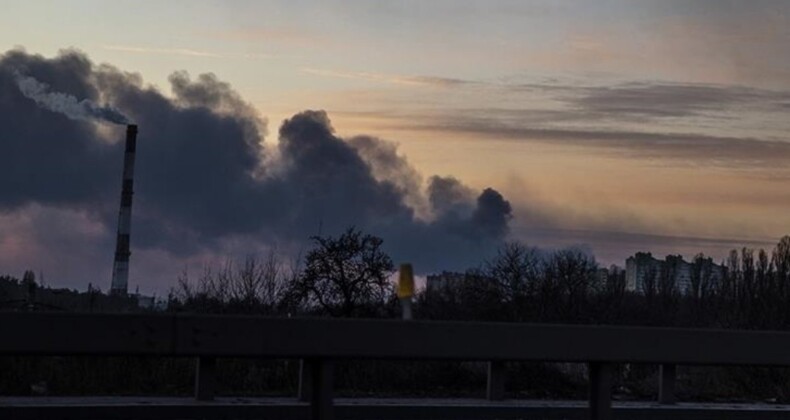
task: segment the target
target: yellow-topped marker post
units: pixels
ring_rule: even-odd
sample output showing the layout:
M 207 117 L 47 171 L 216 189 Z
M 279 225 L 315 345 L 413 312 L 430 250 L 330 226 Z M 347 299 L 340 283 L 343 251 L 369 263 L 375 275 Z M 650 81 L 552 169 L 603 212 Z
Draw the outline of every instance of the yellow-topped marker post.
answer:
M 408 264 L 401 264 L 399 272 L 399 280 L 397 294 L 401 302 L 402 308 L 402 318 L 405 320 L 412 320 L 412 310 L 411 306 L 412 302 L 412 298 L 414 295 L 414 278 L 412 266 Z

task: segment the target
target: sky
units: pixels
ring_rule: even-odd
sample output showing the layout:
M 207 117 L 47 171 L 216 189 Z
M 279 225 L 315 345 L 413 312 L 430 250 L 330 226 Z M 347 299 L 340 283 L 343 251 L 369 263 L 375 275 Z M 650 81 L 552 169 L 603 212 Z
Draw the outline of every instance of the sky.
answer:
M 50 283 L 75 288 L 109 284 L 120 177 L 122 129 L 100 122 L 71 120 L 39 106 L 18 91 L 16 76 L 20 71 L 58 91 L 119 109 L 140 125 L 139 145 L 153 147 L 140 155 L 134 210 L 130 283 L 146 291 L 164 291 L 183 270 L 226 258 L 275 249 L 290 256 L 305 250 L 313 233 L 335 234 L 351 223 L 382 236 L 397 261 L 414 261 L 419 272 L 476 266 L 504 240 L 517 240 L 546 249 L 575 246 L 591 251 L 601 264 L 619 264 L 636 251 L 692 256 L 700 251 L 721 260 L 732 247 L 770 247 L 789 231 L 790 118 L 790 4 L 783 1 L 404 1 L 398 2 L 318 1 L 118 1 L 28 2 L 0 0 L 0 76 L 4 68 L 8 82 L 0 84 L 8 109 L 21 114 L 6 121 L 16 129 L 0 131 L 0 161 L 13 168 L 0 183 L 8 199 L 0 199 L 0 273 L 43 272 Z M 70 144 L 58 144 L 56 130 L 67 130 L 77 148 L 70 165 Z M 200 189 L 187 181 L 204 176 Z

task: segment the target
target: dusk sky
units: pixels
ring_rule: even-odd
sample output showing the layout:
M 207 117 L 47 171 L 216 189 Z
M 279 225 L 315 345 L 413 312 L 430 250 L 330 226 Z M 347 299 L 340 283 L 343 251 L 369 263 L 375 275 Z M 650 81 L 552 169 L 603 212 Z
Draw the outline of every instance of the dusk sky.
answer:
M 338 232 L 351 223 L 383 237 L 397 262 L 414 259 L 417 272 L 475 266 L 505 239 L 549 249 L 576 245 L 591 251 L 600 263 L 621 265 L 636 251 L 692 256 L 700 251 L 720 261 L 731 247 L 772 247 L 790 226 L 790 1 L 293 1 L 150 1 L 0 1 L 0 124 L 0 157 L 0 245 L 0 273 L 20 276 L 25 269 L 43 272 L 50 285 L 84 289 L 88 282 L 109 288 L 121 174 L 123 128 L 99 122 L 72 120 L 39 106 L 18 91 L 18 74 L 34 78 L 56 91 L 116 108 L 140 125 L 138 166 L 132 227 L 131 286 L 163 294 L 184 268 L 275 248 L 291 255 L 309 245 L 309 234 Z M 208 187 L 168 187 L 171 178 L 213 166 L 212 156 L 219 160 L 217 176 L 206 175 Z M 80 142 L 80 156 L 74 158 L 70 141 Z

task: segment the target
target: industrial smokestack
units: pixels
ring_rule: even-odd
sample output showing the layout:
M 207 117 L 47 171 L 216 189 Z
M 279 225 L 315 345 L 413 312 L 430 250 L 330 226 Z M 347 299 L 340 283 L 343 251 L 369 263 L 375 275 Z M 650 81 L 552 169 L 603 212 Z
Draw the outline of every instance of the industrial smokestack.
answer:
M 114 260 L 113 273 L 110 293 L 118 295 L 126 295 L 128 288 L 128 279 L 129 267 L 131 214 L 133 190 L 133 180 L 135 157 L 137 125 L 128 125 L 127 128 L 124 161 L 121 199 L 118 223 L 116 247 Z

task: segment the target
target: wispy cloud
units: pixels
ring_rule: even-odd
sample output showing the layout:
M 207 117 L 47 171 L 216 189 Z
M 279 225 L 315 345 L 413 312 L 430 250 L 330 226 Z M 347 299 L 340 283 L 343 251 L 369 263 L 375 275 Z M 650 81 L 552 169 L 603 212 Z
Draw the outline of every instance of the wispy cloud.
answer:
M 453 78 L 430 76 L 401 75 L 370 72 L 342 71 L 313 68 L 300 68 L 302 73 L 325 77 L 339 78 L 372 82 L 412 86 L 441 87 L 450 87 L 471 84 L 475 82 Z
M 107 50 L 124 52 L 144 54 L 178 55 L 182 56 L 222 58 L 222 55 L 210 52 L 181 48 L 157 48 L 122 45 L 105 45 L 101 47 Z
M 140 54 L 169 55 L 202 58 L 231 58 L 254 59 L 269 59 L 274 58 L 274 55 L 265 53 L 226 53 L 220 54 L 212 52 L 181 48 L 157 48 L 121 45 L 105 45 L 101 47 L 107 50 Z
M 599 124 L 603 122 L 649 122 L 665 123 L 667 119 L 674 119 L 673 123 L 685 124 L 699 130 L 699 117 L 718 123 L 721 119 L 745 120 L 749 117 L 772 118 L 784 121 L 790 102 L 790 90 L 765 89 L 739 85 L 733 85 L 642 80 L 596 85 L 563 80 L 553 80 L 545 82 L 525 82 L 521 80 L 469 80 L 440 77 L 414 76 L 366 72 L 356 72 L 309 68 L 301 68 L 300 72 L 321 76 L 411 86 L 453 87 L 460 94 L 474 93 L 474 103 L 477 109 L 487 114 L 492 113 L 498 118 L 527 118 L 532 123 L 566 123 L 570 121 Z M 438 98 L 438 104 L 457 109 L 471 103 L 468 96 Z
M 530 141 L 594 148 L 611 153 L 618 153 L 642 159 L 669 159 L 725 167 L 790 163 L 790 142 L 778 140 L 751 137 L 723 136 L 696 133 L 640 131 L 624 129 L 566 128 L 542 127 L 533 125 L 534 119 L 529 118 L 529 111 L 521 111 L 526 116 L 520 120 L 511 116 L 506 119 L 497 118 L 496 111 L 489 110 L 475 117 L 466 112 L 436 114 L 408 115 L 401 114 L 388 118 L 383 113 L 378 119 L 380 127 L 388 130 L 431 131 L 478 136 L 482 139 Z
M 670 117 L 684 117 L 710 115 L 736 109 L 740 111 L 746 109 L 778 112 L 783 110 L 790 98 L 790 92 L 755 88 L 733 85 L 656 82 L 630 82 L 606 86 L 566 86 L 554 84 L 536 84 L 520 85 L 523 90 L 540 90 L 553 95 L 555 100 L 562 102 L 576 110 L 602 115 L 627 117 L 634 116 L 659 118 Z
M 754 90 L 731 87 L 725 88 L 695 85 L 661 84 L 628 84 L 610 87 L 589 88 L 582 91 L 582 95 L 569 101 L 572 104 L 586 110 L 608 114 L 635 115 L 651 117 L 679 117 L 692 116 L 721 111 L 727 107 L 737 103 L 751 102 L 761 96 Z
M 459 96 L 443 95 L 446 100 L 423 112 L 401 108 L 394 102 L 395 108 L 384 106 L 381 112 L 366 111 L 365 118 L 373 118 L 382 129 L 440 132 L 478 136 L 482 139 L 499 139 L 546 142 L 598 149 L 607 153 L 624 154 L 638 158 L 674 160 L 678 163 L 696 162 L 718 167 L 728 167 L 764 164 L 790 163 L 790 139 L 787 135 L 786 111 L 790 103 L 790 91 L 766 89 L 735 85 L 646 81 L 623 82 L 605 85 L 596 85 L 557 81 L 526 83 L 522 80 L 459 82 L 461 89 L 467 84 L 474 89 L 475 108 L 466 107 L 469 94 L 458 88 Z M 352 78 L 362 78 L 393 83 L 392 76 L 366 73 L 333 73 L 315 70 L 318 74 Z
M 204 32 L 205 36 L 226 41 L 237 42 L 260 43 L 284 45 L 313 48 L 325 48 L 333 43 L 331 38 L 325 34 L 317 34 L 301 28 L 248 28 L 225 31 L 218 31 Z

